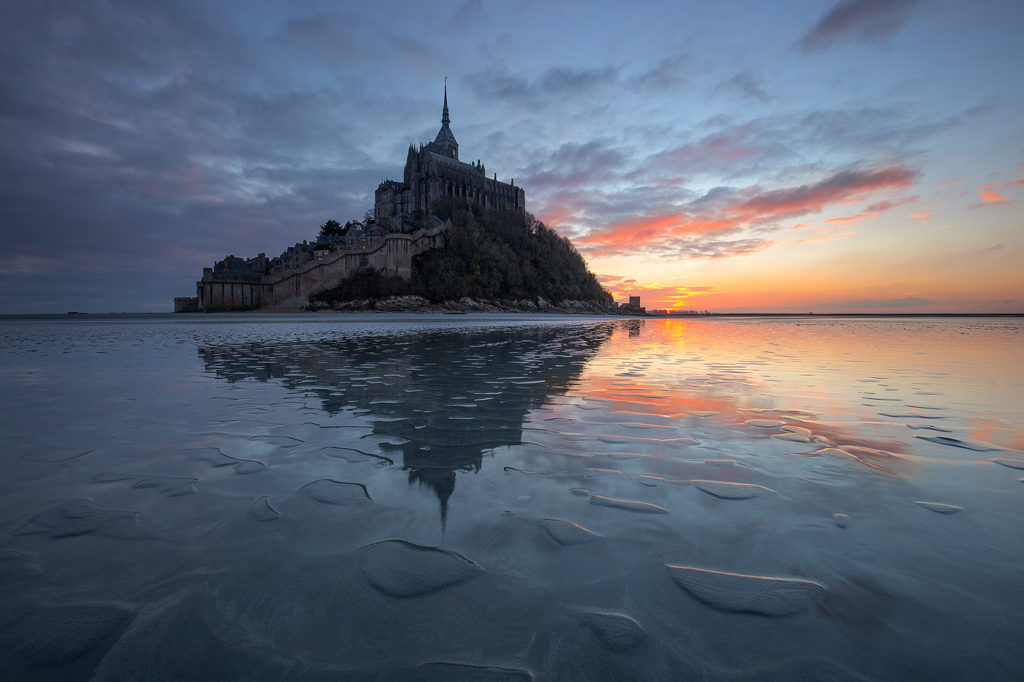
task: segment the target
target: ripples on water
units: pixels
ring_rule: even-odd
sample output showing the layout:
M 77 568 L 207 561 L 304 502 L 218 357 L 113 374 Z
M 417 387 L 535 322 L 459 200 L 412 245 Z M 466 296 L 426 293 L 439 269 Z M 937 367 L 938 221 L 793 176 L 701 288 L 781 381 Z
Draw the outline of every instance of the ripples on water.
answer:
M 0 323 L 3 453 L 0 489 L 0 674 L 5 679 L 666 679 L 1021 679 L 1024 620 L 1024 418 L 1024 346 L 1019 319 L 602 320 L 511 317 L 219 317 L 118 320 L 7 320 Z

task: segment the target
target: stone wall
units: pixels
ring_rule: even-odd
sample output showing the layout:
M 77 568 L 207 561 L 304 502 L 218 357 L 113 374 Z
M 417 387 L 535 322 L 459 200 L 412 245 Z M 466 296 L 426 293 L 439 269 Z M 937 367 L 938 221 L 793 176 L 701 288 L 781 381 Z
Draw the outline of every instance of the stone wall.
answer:
M 174 313 L 189 313 L 198 312 L 198 297 L 176 297 L 173 299 L 174 309 Z
M 198 311 L 203 312 L 281 309 L 297 309 L 306 305 L 310 294 L 336 286 L 340 281 L 361 270 L 377 271 L 386 275 L 407 278 L 411 276 L 412 257 L 424 251 L 443 245 L 443 234 L 449 225 L 445 223 L 436 227 L 409 233 L 393 233 L 384 236 L 381 242 L 367 249 L 324 253 L 296 268 L 255 279 L 223 276 L 197 282 Z

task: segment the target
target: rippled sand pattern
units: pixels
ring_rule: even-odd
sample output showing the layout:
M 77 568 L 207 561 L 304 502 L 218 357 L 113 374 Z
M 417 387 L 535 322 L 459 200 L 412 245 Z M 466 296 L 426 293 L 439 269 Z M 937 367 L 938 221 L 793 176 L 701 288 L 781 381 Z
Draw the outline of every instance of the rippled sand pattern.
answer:
M 1024 679 L 1024 484 L 1024 337 L 1019 319 L 756 319 L 636 320 L 510 316 L 306 316 L 0 319 L 0 420 L 6 440 L 0 476 L 0 679 L 189 680 L 537 680 Z

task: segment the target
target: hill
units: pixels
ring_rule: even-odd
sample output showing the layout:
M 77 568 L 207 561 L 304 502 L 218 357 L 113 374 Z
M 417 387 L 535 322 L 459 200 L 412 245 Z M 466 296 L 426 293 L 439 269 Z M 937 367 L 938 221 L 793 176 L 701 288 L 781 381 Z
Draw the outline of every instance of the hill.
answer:
M 554 304 L 575 300 L 595 309 L 612 308 L 612 296 L 603 289 L 571 242 L 529 214 L 505 213 L 491 215 L 477 208 L 472 209 L 463 201 L 448 199 L 435 204 L 434 211 L 443 220 L 452 220 L 442 246 L 413 257 L 411 278 L 386 277 L 376 272 L 360 272 L 342 281 L 337 287 L 312 294 L 309 301 L 312 305 L 322 307 L 349 301 L 365 301 L 370 308 L 379 300 L 397 296 L 419 296 L 435 304 L 467 298 L 504 304 L 527 301 L 537 303 L 540 298 Z

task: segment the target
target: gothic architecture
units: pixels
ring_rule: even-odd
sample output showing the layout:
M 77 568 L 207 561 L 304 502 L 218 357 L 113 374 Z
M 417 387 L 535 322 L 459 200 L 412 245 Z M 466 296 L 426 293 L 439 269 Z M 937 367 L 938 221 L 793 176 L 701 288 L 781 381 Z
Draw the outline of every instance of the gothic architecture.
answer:
M 374 219 L 350 228 L 344 236 L 329 237 L 321 235 L 316 242 L 296 244 L 276 258 L 269 259 L 263 254 L 247 260 L 231 256 L 204 270 L 194 297 L 177 297 L 174 302 L 176 312 L 201 312 L 246 310 L 297 309 L 305 305 L 310 294 L 335 286 L 342 280 L 359 271 L 376 271 L 389 276 L 407 278 L 411 276 L 412 258 L 421 252 L 442 246 L 450 221 L 443 223 L 432 211 L 433 202 L 446 197 L 459 197 L 490 212 L 525 212 L 525 194 L 522 188 L 487 177 L 482 162 L 467 164 L 458 160 L 458 144 L 450 128 L 447 91 L 445 86 L 441 129 L 432 143 L 409 149 L 403 182 L 385 181 L 376 189 Z
M 522 188 L 514 186 L 514 182 L 506 183 L 487 177 L 484 165 L 478 160 L 474 163 L 466 163 L 459 160 L 459 146 L 450 128 L 449 112 L 445 85 L 441 127 L 433 143 L 409 148 L 402 182 L 387 180 L 381 183 L 376 190 L 374 216 L 377 224 L 389 229 L 403 230 L 420 218 L 430 215 L 433 202 L 444 197 L 462 197 L 471 204 L 492 211 L 525 213 L 525 194 Z

